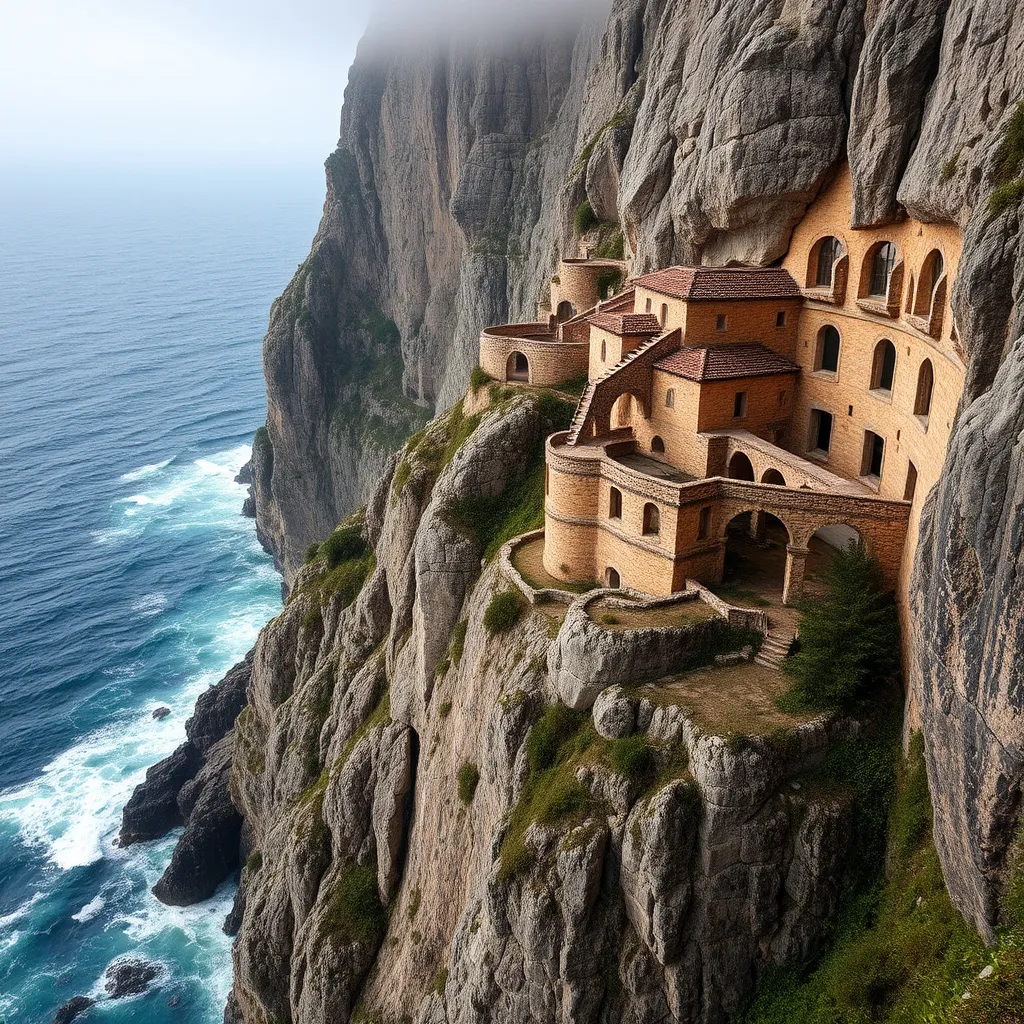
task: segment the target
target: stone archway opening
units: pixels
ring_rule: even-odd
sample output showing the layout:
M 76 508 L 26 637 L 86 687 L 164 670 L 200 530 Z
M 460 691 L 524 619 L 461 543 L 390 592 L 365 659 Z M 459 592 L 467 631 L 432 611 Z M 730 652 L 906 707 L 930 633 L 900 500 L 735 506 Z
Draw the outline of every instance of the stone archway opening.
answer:
M 788 552 L 790 536 L 783 522 L 766 511 L 757 509 L 736 514 L 727 524 L 723 537 L 721 581 L 712 589 L 724 599 L 740 606 L 758 608 L 781 608 L 784 602 Z
M 566 300 L 562 300 L 557 306 L 556 315 L 557 322 L 564 322 L 570 319 L 575 315 L 575 311 L 570 301 Z
M 612 406 L 610 417 L 610 425 L 612 429 L 634 426 L 634 421 L 645 418 L 644 406 L 639 396 L 626 391 L 617 398 Z
M 731 456 L 728 466 L 727 474 L 730 479 L 742 480 L 751 482 L 755 480 L 755 476 L 752 464 L 748 456 L 743 451 L 737 451 Z
M 529 382 L 529 374 L 530 370 L 528 357 L 522 352 L 515 351 L 509 354 L 506 365 L 506 379 L 525 382 Z
M 619 572 L 614 568 L 610 566 L 605 569 L 605 587 L 618 590 L 621 586 L 621 578 Z
M 774 468 L 769 468 L 763 473 L 761 480 L 762 483 L 785 486 L 786 482 L 782 473 Z

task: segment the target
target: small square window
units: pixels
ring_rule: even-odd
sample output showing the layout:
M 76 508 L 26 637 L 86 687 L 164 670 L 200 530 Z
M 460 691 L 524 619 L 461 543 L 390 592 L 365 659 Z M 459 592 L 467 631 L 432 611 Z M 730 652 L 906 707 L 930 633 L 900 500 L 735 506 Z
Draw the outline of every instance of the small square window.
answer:
M 776 327 L 781 328 L 785 327 L 786 323 L 786 311 L 778 311 L 776 317 Z
M 724 314 L 718 314 L 716 320 L 716 330 L 721 331 L 725 331 L 727 328 L 727 316 Z
M 742 418 L 746 416 L 747 408 L 747 393 L 743 391 L 735 393 L 733 418 Z

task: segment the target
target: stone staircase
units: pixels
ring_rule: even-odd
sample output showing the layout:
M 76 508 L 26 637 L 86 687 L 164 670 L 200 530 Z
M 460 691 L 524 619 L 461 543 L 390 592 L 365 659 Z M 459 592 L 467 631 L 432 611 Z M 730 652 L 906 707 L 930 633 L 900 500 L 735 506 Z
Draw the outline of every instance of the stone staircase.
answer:
M 573 445 L 577 443 L 579 435 L 589 413 L 592 400 L 598 385 L 606 381 L 620 371 L 633 363 L 644 354 L 664 340 L 667 335 L 661 334 L 653 337 L 629 353 L 606 371 L 599 377 L 588 383 L 581 396 L 569 428 L 567 439 L 567 444 Z
M 789 655 L 790 648 L 795 638 L 795 634 L 784 630 L 770 629 L 755 659 L 755 663 L 776 670 L 781 670 L 782 664 Z

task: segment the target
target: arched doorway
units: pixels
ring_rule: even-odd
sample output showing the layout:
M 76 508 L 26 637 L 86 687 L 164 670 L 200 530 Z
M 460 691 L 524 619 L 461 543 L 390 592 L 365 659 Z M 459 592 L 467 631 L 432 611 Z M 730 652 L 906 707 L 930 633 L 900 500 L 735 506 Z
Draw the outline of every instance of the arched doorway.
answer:
M 773 468 L 769 468 L 763 473 L 761 480 L 762 483 L 785 486 L 786 482 L 782 473 Z
M 556 312 L 556 317 L 559 322 L 564 322 L 572 318 L 576 314 L 572 305 L 568 300 L 562 300 L 558 305 Z
M 789 533 L 782 521 L 763 510 L 756 509 L 735 515 L 727 524 L 722 537 L 724 542 L 721 582 L 712 589 L 728 602 L 741 606 L 758 608 L 782 607 L 786 574 L 787 550 L 790 543 Z
M 748 456 L 744 453 L 739 451 L 734 453 L 729 462 L 727 475 L 731 479 L 751 481 L 755 481 L 755 476 L 752 464 Z
M 665 447 L 664 440 L 659 436 L 655 435 L 651 440 L 650 447 L 652 453 L 659 454 L 663 454 L 665 451 Z
M 621 586 L 621 580 L 619 572 L 615 568 L 608 566 L 605 571 L 605 587 L 618 590 Z
M 506 366 L 506 379 L 527 382 L 529 381 L 529 362 L 527 356 L 521 352 L 515 351 L 509 355 Z
M 616 399 L 611 409 L 610 424 L 612 428 L 631 427 L 635 418 L 644 419 L 644 408 L 642 402 L 637 396 L 627 392 Z

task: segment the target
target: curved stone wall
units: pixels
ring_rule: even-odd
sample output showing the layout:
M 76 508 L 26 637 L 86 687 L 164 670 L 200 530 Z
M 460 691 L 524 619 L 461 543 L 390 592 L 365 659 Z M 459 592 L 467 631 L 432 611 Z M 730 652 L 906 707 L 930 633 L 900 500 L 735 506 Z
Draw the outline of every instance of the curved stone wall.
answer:
M 528 368 L 525 382 L 539 386 L 553 386 L 581 375 L 588 369 L 589 345 L 586 341 L 561 341 L 551 330 L 549 324 L 536 323 L 532 324 L 514 324 L 488 328 L 482 332 L 480 340 L 480 366 L 488 375 L 497 380 L 525 379 L 510 373 L 510 361 L 518 352 L 526 357 Z
M 559 264 L 557 273 L 551 280 L 551 312 L 557 315 L 562 302 L 568 302 L 574 316 L 593 308 L 606 296 L 601 294 L 600 284 L 602 279 L 617 273 L 620 277 L 620 285 L 626 274 L 626 265 L 624 261 L 593 259 L 563 259 Z

